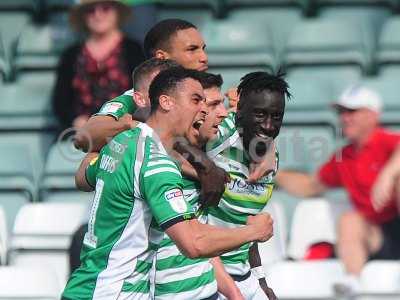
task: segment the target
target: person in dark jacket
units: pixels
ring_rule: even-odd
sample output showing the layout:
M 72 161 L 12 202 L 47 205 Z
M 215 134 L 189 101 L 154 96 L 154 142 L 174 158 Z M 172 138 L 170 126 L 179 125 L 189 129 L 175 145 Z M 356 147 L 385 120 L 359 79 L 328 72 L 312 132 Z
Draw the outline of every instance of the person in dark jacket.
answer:
M 70 23 L 77 31 L 85 34 L 85 40 L 66 49 L 61 56 L 57 72 L 57 78 L 53 93 L 53 109 L 62 129 L 73 127 L 80 128 L 93 113 L 97 112 L 104 102 L 117 96 L 132 87 L 131 74 L 134 68 L 145 60 L 140 44 L 124 36 L 120 28 L 127 19 L 131 10 L 126 5 L 119 1 L 103 0 L 81 0 L 79 4 L 73 6 L 70 12 Z

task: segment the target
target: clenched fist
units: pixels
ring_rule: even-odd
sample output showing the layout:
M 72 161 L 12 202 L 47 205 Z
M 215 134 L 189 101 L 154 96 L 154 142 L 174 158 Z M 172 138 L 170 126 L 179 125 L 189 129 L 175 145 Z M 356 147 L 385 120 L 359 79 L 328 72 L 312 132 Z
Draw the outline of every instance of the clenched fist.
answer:
M 260 213 L 260 214 L 253 216 L 249 216 L 247 219 L 247 225 L 251 227 L 254 231 L 256 238 L 257 242 L 264 242 L 270 239 L 273 235 L 273 220 L 270 214 L 266 213 Z

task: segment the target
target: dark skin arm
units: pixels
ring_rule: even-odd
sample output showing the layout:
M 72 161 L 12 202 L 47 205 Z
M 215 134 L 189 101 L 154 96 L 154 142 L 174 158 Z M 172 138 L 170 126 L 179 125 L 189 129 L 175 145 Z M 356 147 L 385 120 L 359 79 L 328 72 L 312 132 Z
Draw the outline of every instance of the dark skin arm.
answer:
M 249 250 L 249 261 L 251 268 L 262 266 L 261 259 L 258 248 L 258 243 L 253 243 L 253 244 Z M 260 278 L 259 281 L 260 286 L 263 290 L 264 292 L 267 296 L 269 300 L 276 300 L 278 299 L 271 288 L 269 287 L 268 286 L 265 278 Z
M 180 142 L 174 143 L 174 148 L 182 157 L 182 167 L 185 174 L 189 174 L 193 179 L 198 179 L 201 185 L 200 200 L 201 207 L 213 206 L 217 206 L 225 189 L 225 183 L 229 182 L 230 180 L 228 173 L 221 168 L 217 167 L 207 156 L 204 152 L 197 148 L 186 143 Z M 192 165 L 193 169 L 190 169 Z

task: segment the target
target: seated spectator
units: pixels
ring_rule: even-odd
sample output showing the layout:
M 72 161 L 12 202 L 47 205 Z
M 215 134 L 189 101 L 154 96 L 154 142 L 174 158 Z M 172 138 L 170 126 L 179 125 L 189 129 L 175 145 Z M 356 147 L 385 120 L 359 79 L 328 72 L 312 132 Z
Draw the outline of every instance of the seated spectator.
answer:
M 400 259 L 400 219 L 398 209 L 400 202 L 400 135 L 380 127 L 379 118 L 382 108 L 382 103 L 378 94 L 364 87 L 356 86 L 346 90 L 342 95 L 339 101 L 333 105 L 339 116 L 343 134 L 349 143 L 332 156 L 319 170 L 316 174 L 310 175 L 298 172 L 280 171 L 275 179 L 280 187 L 297 196 L 310 197 L 320 194 L 329 188 L 342 187 L 348 192 L 354 210 L 344 213 L 340 218 L 338 228 L 337 254 L 344 264 L 349 276 L 336 287 L 356 290 L 359 286 L 359 276 L 364 265 L 369 259 Z
M 142 50 L 138 43 L 125 37 L 120 29 L 120 27 L 128 17 L 131 9 L 119 1 L 81 0 L 79 4 L 72 7 L 70 14 L 71 25 L 78 31 L 86 35 L 84 42 L 72 46 L 65 50 L 61 57 L 57 73 L 57 79 L 53 94 L 53 109 L 63 129 L 73 126 L 78 128 L 82 126 L 93 113 L 97 112 L 104 102 L 117 96 L 133 87 L 130 78 L 133 69 L 145 59 Z

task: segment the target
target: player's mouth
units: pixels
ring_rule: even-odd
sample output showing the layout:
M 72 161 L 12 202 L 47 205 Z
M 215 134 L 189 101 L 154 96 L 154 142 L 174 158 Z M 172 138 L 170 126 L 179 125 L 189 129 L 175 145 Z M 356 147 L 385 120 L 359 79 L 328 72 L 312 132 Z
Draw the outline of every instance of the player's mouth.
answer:
M 198 119 L 200 120 L 196 120 L 192 125 L 192 126 L 195 130 L 198 135 L 199 133 L 200 128 L 203 124 L 204 122 L 204 119 Z

